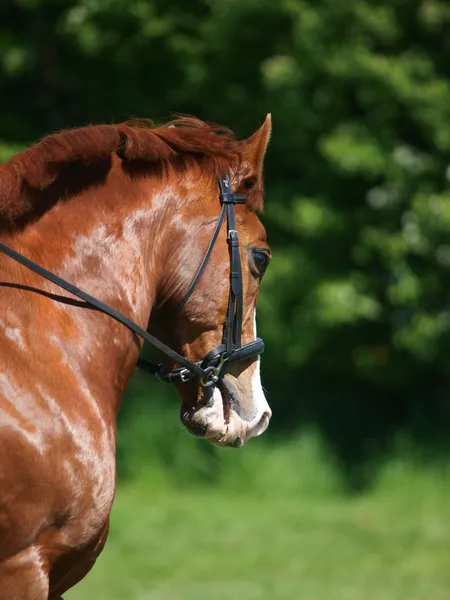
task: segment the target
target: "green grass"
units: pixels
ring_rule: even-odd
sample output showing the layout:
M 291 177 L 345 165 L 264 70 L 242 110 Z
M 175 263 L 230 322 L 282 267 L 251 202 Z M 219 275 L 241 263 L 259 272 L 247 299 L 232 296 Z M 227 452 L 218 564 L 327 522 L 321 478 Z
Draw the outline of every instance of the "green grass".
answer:
M 371 491 L 357 496 L 347 494 L 333 465 L 314 435 L 306 435 L 294 442 L 270 448 L 258 439 L 241 451 L 220 451 L 217 460 L 218 477 L 213 481 L 201 480 L 196 470 L 189 471 L 189 462 L 179 457 L 181 467 L 173 471 L 155 460 L 151 471 L 143 469 L 119 487 L 112 518 L 112 531 L 105 550 L 88 577 L 64 598 L 68 600 L 92 599 L 103 600 L 285 600 L 445 600 L 450 596 L 450 480 L 446 469 L 420 467 L 407 460 L 395 460 L 380 470 Z M 190 473 L 196 482 L 189 486 Z

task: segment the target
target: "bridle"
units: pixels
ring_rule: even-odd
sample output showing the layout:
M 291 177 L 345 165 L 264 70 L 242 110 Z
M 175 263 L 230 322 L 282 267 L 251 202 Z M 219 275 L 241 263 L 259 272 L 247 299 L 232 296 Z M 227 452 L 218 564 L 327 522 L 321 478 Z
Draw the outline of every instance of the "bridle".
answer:
M 260 337 L 245 345 L 241 344 L 243 309 L 243 288 L 242 271 L 239 250 L 239 238 L 235 220 L 235 205 L 245 203 L 247 195 L 232 193 L 229 177 L 225 176 L 219 179 L 221 212 L 205 255 L 186 293 L 178 306 L 180 308 L 187 302 L 203 274 L 216 242 L 225 218 L 227 222 L 227 238 L 230 260 L 230 276 L 227 314 L 223 329 L 222 343 L 207 353 L 203 360 L 194 363 L 176 352 L 120 312 L 90 295 L 1 242 L 0 251 L 36 273 L 54 283 L 98 310 L 112 317 L 172 360 L 180 366 L 167 372 L 161 363 L 154 363 L 139 356 L 137 367 L 156 376 L 161 380 L 170 383 L 184 383 L 197 377 L 202 388 L 216 384 L 224 372 L 224 366 L 255 357 L 264 352 L 264 342 Z

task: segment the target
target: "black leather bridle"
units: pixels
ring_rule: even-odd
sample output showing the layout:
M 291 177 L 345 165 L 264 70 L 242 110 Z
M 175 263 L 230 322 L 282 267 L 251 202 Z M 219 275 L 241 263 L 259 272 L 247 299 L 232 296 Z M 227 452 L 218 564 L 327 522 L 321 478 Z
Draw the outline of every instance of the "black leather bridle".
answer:
M 137 367 L 159 377 L 162 381 L 170 383 L 185 382 L 198 377 L 201 387 L 208 387 L 216 384 L 223 372 L 224 366 L 255 357 L 264 351 L 264 341 L 260 338 L 242 346 L 241 341 L 243 310 L 243 288 L 242 273 L 239 249 L 239 239 L 235 221 L 235 205 L 245 203 L 246 195 L 232 193 L 229 177 L 225 176 L 219 179 L 221 212 L 203 260 L 179 306 L 183 306 L 189 298 L 197 285 L 205 269 L 219 235 L 225 216 L 227 221 L 227 237 L 230 259 L 230 282 L 227 314 L 223 329 L 222 343 L 207 353 L 203 360 L 195 363 L 182 356 L 115 309 L 100 301 L 1 242 L 0 247 L 1 252 L 64 289 L 93 307 L 116 320 L 175 362 L 181 366 L 173 370 L 167 372 L 162 365 L 139 357 Z

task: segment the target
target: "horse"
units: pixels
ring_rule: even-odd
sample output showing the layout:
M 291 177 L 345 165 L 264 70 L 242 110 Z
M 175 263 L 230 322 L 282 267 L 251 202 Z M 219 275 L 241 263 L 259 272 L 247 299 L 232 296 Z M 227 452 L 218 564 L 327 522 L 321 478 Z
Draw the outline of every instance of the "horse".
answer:
M 117 412 L 126 386 L 137 367 L 144 338 L 157 347 L 162 362 L 149 367 L 153 373 L 174 384 L 181 400 L 180 419 L 189 432 L 220 446 L 238 447 L 266 430 L 272 414 L 260 383 L 260 342 L 256 332 L 256 302 L 260 283 L 271 257 L 265 230 L 258 215 L 263 209 L 263 163 L 271 132 L 270 114 L 260 128 L 245 140 L 238 140 L 229 129 L 186 116 L 160 126 L 144 121 L 82 127 L 51 134 L 0 165 L 0 292 L 1 296 L 0 451 L 0 591 L 2 600 L 57 600 L 88 573 L 106 542 L 116 483 L 115 453 Z

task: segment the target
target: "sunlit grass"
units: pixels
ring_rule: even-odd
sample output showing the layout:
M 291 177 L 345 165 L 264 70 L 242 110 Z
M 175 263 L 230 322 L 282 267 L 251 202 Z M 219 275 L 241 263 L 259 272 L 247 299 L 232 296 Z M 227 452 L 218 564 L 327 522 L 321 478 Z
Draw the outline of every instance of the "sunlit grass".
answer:
M 446 470 L 421 468 L 406 460 L 393 460 L 379 472 L 372 490 L 360 496 L 348 495 L 317 437 L 312 434 L 269 449 L 258 439 L 242 451 L 221 451 L 219 459 L 206 455 L 206 460 L 216 460 L 218 474 L 216 480 L 202 479 L 194 468 L 191 474 L 197 481 L 189 486 L 189 466 L 185 457 L 172 457 L 173 462 L 181 461 L 174 471 L 154 460 L 155 467 L 144 469 L 119 487 L 112 520 L 112 530 L 106 549 L 85 581 L 64 597 L 69 600 L 231 600 L 237 598 L 248 600 L 445 600 L 450 595 L 450 485 Z M 194 449 L 190 459 L 201 460 L 200 450 Z

